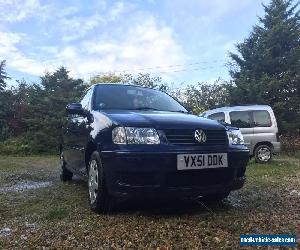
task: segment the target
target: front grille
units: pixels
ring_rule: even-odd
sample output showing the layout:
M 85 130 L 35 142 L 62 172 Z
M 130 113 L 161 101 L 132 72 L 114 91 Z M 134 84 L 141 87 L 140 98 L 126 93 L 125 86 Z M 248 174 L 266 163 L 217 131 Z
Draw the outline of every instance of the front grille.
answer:
M 226 168 L 217 168 L 213 169 L 206 169 L 194 171 L 193 170 L 185 171 L 179 171 L 174 173 L 170 173 L 166 175 L 166 185 L 169 187 L 192 187 L 194 186 L 201 187 L 217 185 L 227 184 L 233 179 L 234 175 L 234 169 Z
M 200 143 L 195 140 L 194 134 L 196 129 L 168 129 L 164 130 L 166 137 L 169 143 L 177 145 L 185 144 L 196 145 L 226 145 L 227 143 L 227 138 L 226 131 L 224 130 L 203 130 L 206 135 L 207 139 L 205 143 Z

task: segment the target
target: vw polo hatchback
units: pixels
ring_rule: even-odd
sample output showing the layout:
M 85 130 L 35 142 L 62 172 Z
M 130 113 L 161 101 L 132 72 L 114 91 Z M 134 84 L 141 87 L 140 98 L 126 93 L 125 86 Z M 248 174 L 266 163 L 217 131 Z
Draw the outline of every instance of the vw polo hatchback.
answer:
M 157 90 L 132 85 L 112 84 L 96 84 L 88 90 L 80 103 L 69 104 L 66 109 L 67 113 L 67 121 L 63 131 L 63 142 L 61 146 L 60 161 L 62 171 L 61 178 L 64 182 L 72 179 L 73 174 L 79 175 L 88 182 L 89 197 L 91 209 L 97 212 L 105 212 L 120 199 L 135 198 L 151 199 L 160 198 L 192 198 L 201 197 L 220 200 L 229 195 L 230 191 L 241 188 L 245 181 L 245 171 L 248 160 L 249 151 L 244 145 L 242 134 L 239 129 L 232 127 L 227 127 L 215 121 L 190 114 L 185 108 L 174 99 L 165 93 Z

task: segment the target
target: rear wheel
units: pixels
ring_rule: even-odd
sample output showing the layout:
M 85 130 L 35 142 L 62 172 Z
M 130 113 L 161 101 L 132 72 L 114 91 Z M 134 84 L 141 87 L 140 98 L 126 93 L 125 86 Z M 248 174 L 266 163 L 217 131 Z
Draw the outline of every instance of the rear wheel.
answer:
M 61 181 L 65 182 L 70 181 L 72 180 L 73 174 L 73 173 L 66 168 L 66 163 L 64 159 L 63 152 L 60 156 L 60 162 L 61 172 L 60 177 Z
M 270 147 L 267 145 L 259 145 L 255 150 L 255 161 L 258 163 L 266 163 L 270 161 L 272 157 L 272 152 L 271 147 Z
M 91 156 L 90 159 L 88 167 L 88 183 L 89 195 L 90 205 L 92 210 L 98 213 L 106 213 L 110 211 L 112 207 L 112 200 L 107 191 L 107 189 L 105 183 L 105 179 L 103 167 L 98 151 L 94 151 Z

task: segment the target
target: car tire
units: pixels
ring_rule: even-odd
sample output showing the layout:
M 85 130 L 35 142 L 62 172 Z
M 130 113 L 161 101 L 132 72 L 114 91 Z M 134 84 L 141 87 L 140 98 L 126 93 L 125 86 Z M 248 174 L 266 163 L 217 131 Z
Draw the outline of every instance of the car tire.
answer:
M 270 146 L 266 145 L 260 145 L 255 148 L 254 157 L 255 155 L 255 161 L 258 163 L 264 164 L 270 162 L 272 158 L 272 150 Z
M 109 194 L 108 195 L 107 188 L 105 182 L 105 178 L 103 166 L 101 159 L 98 152 L 94 151 L 91 156 L 90 159 L 88 167 L 88 184 L 89 198 L 91 210 L 96 212 L 97 213 L 107 213 L 111 211 L 112 209 L 112 199 Z
M 65 182 L 70 181 L 72 180 L 73 174 L 73 173 L 66 168 L 66 163 L 64 159 L 63 152 L 60 157 L 60 162 L 61 172 L 60 177 L 61 181 Z

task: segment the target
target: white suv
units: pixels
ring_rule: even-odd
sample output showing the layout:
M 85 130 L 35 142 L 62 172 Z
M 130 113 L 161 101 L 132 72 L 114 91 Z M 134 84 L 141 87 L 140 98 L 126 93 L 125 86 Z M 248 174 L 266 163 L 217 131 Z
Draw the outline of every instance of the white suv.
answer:
M 245 144 L 250 151 L 250 155 L 255 157 L 256 161 L 260 163 L 265 163 L 271 160 L 272 154 L 280 152 L 280 144 L 278 136 L 278 129 L 276 119 L 273 111 L 271 107 L 267 105 L 251 105 L 247 106 L 240 106 L 224 107 L 211 110 L 204 112 L 200 116 L 226 123 L 231 124 L 232 126 L 240 128 L 245 140 Z

